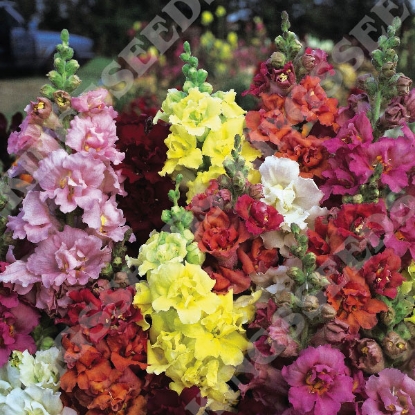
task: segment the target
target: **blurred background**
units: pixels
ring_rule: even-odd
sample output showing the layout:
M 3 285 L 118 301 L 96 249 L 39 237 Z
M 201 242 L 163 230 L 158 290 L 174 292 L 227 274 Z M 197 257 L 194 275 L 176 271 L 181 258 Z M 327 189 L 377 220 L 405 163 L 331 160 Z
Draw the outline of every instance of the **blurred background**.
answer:
M 356 44 L 356 39 L 347 34 L 367 15 L 374 21 L 373 26 L 382 27 L 386 24 L 370 10 L 376 3 L 389 4 L 393 15 L 402 15 L 405 6 L 411 15 L 403 21 L 398 70 L 415 79 L 415 23 L 413 2 L 402 0 L 387 1 L 371 0 L 300 0 L 296 1 L 276 0 L 214 0 L 209 6 L 204 0 L 199 0 L 202 12 L 190 28 L 183 32 L 179 30 L 180 38 L 162 57 L 150 42 L 145 45 L 146 53 L 139 58 L 143 61 L 156 56 L 158 60 L 144 75 L 135 80 L 134 88 L 116 104 L 119 110 L 135 96 L 149 93 L 162 100 L 168 88 L 180 86 L 183 82 L 180 57 L 183 41 L 188 40 L 191 44 L 193 54 L 199 58 L 200 66 L 209 71 L 209 83 L 223 90 L 233 88 L 239 93 L 248 88 L 259 62 L 266 59 L 273 51 L 275 37 L 281 33 L 281 11 L 288 11 L 292 29 L 306 45 L 322 49 L 329 53 L 337 43 L 344 37 Z M 166 19 L 169 28 L 173 22 L 162 10 L 170 0 L 14 0 L 16 8 L 32 28 L 59 32 L 66 27 L 72 35 L 81 35 L 92 39 L 94 57 L 83 64 L 79 74 L 84 84 L 99 84 L 103 69 L 114 60 L 123 66 L 129 66 L 117 56 L 135 36 L 141 38 L 140 33 L 151 20 L 158 15 Z M 9 72 L 0 70 L 0 111 L 10 117 L 15 111 L 22 111 L 25 105 L 36 97 L 39 87 L 45 83 L 45 72 Z M 357 74 L 370 70 L 369 53 L 364 49 L 367 60 L 356 73 L 347 62 L 337 66 L 338 78 L 331 81 L 337 84 L 337 88 L 332 88 L 332 95 L 344 99 L 343 93 L 354 84 Z M 247 97 L 238 97 L 246 109 L 256 104 Z M 184 2 L 178 1 L 177 5 L 186 16 L 190 10 Z

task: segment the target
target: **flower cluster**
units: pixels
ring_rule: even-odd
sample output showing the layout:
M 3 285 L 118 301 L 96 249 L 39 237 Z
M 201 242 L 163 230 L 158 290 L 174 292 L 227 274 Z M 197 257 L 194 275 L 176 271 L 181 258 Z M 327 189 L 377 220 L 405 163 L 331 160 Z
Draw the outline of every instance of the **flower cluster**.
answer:
M 374 73 L 360 77 L 345 106 L 327 94 L 321 81 L 335 72 L 323 50 L 302 47 L 283 12 L 282 35 L 275 39 L 275 52 L 260 65 L 246 94 L 257 96 L 259 107 L 247 112 L 236 103 L 234 90 L 215 92 L 186 42 L 181 57 L 186 79 L 182 89 L 170 89 L 159 110 L 141 98 L 120 115 L 112 108 L 110 93 L 101 87 L 76 97 L 70 95 L 79 83 L 65 31 L 55 57 L 56 70 L 48 74 L 52 84 L 43 88 L 44 97 L 26 107 L 27 116 L 9 138 L 7 150 L 17 158 L 0 183 L 0 207 L 8 217 L 0 225 L 4 231 L 0 241 L 0 408 L 5 414 L 34 413 L 65 415 L 201 414 L 328 415 L 415 414 L 415 252 L 414 215 L 415 208 L 414 113 L 412 81 L 396 71 L 399 19 L 394 19 L 372 53 Z M 4 189 L 17 183 L 15 196 L 24 195 L 19 203 L 8 203 Z
M 165 142 L 168 148 L 167 153 L 167 161 L 159 174 L 163 175 L 167 174 L 175 176 L 179 173 L 185 176 L 188 189 L 187 197 L 188 201 L 196 194 L 204 190 L 208 186 L 208 182 L 224 172 L 223 163 L 226 157 L 230 155 L 233 148 L 235 135 L 243 135 L 245 112 L 235 101 L 236 94 L 233 90 L 225 92 L 221 91 L 212 94 L 212 86 L 206 82 L 207 72 L 202 69 L 197 70 L 198 62 L 197 58 L 191 55 L 189 43 L 185 43 L 185 52 L 181 55 L 185 64 L 183 68 L 186 79 L 182 91 L 175 89 L 170 89 L 161 109 L 154 119 L 155 124 L 159 119 L 170 123 L 170 133 Z M 242 149 L 242 154 L 248 162 L 254 161 L 260 154 L 247 141 L 243 140 Z

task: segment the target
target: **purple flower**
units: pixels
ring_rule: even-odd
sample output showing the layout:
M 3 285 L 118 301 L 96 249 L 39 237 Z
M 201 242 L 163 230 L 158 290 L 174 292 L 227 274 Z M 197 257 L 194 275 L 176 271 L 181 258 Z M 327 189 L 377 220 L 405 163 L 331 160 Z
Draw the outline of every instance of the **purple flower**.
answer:
M 288 394 L 288 398 L 294 409 L 302 413 L 324 415 L 334 415 L 338 413 L 343 402 L 351 402 L 354 400 L 353 389 L 353 379 L 349 375 L 349 371 L 344 362 L 345 356 L 338 350 L 333 348 L 329 345 L 323 345 L 316 348 L 308 347 L 302 351 L 296 361 L 288 366 L 284 366 L 281 372 L 284 378 L 290 386 Z
M 362 405 L 362 415 L 379 415 L 383 414 L 394 415 L 399 415 L 403 414 L 410 415 L 415 415 L 415 381 L 408 376 L 397 369 L 392 368 L 388 368 L 379 372 L 378 376 L 373 375 L 367 380 L 365 388 L 368 397 Z

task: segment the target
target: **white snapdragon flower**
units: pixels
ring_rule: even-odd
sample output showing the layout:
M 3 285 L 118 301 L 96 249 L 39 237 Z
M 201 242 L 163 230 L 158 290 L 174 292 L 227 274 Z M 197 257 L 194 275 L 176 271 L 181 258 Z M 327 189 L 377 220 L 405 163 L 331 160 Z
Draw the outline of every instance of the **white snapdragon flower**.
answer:
M 55 346 L 48 350 L 36 352 L 35 357 L 26 351 L 22 352 L 15 351 L 7 364 L 0 368 L 0 415 L 76 415 L 76 411 L 63 406 L 60 398 L 59 385 L 59 374 L 61 369 L 59 356 L 61 352 Z
M 62 368 L 59 364 L 59 360 L 60 352 L 58 348 L 54 347 L 43 351 L 37 351 L 36 356 L 31 355 L 27 350 L 22 353 L 21 363 L 19 367 L 20 371 L 20 381 L 27 387 L 31 385 L 36 385 L 43 388 L 49 388 L 56 392 L 59 388 L 59 379 Z
M 261 175 L 264 195 L 263 201 L 275 207 L 278 211 L 284 217 L 284 221 L 281 225 L 281 229 L 288 232 L 290 231 L 291 224 L 296 223 L 303 231 L 308 225 L 308 221 L 313 220 L 317 216 L 325 214 L 325 209 L 319 207 L 319 203 L 323 195 L 313 180 L 308 178 L 303 178 L 299 176 L 300 171 L 298 163 L 288 158 L 280 158 L 273 156 L 265 157 L 264 163 L 260 166 L 259 171 Z

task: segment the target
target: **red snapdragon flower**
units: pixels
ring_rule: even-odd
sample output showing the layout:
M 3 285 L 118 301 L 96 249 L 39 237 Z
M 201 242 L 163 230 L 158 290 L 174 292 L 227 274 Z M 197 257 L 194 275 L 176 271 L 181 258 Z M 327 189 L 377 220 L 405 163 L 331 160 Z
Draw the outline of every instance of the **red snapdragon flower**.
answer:
M 238 216 L 231 213 L 227 213 L 218 207 L 213 206 L 206 214 L 202 222 L 196 223 L 195 239 L 198 243 L 199 247 L 202 252 L 206 252 L 217 258 L 220 264 L 232 269 L 237 260 L 237 256 L 236 252 L 241 243 L 249 239 L 251 236 L 242 220 Z
M 376 315 L 382 311 L 387 311 L 388 307 L 383 301 L 372 298 L 369 287 L 364 278 L 357 271 L 347 266 L 343 270 L 343 274 L 334 277 L 333 283 L 326 288 L 326 294 L 328 302 L 332 305 L 337 312 L 337 317 L 349 324 L 350 329 L 352 333 L 357 333 L 360 328 L 369 329 L 373 328 L 378 322 Z
M 386 296 L 393 299 L 397 296 L 397 289 L 405 279 L 398 271 L 401 269 L 401 258 L 390 248 L 386 248 L 384 251 L 369 258 L 364 264 L 362 268 L 362 275 L 373 291 L 374 293 Z
M 274 207 L 263 202 L 254 199 L 245 193 L 237 199 L 235 206 L 235 210 L 239 217 L 241 217 L 245 222 L 246 229 L 253 235 L 258 237 L 261 233 L 279 229 L 280 225 L 284 220 L 284 218 Z

